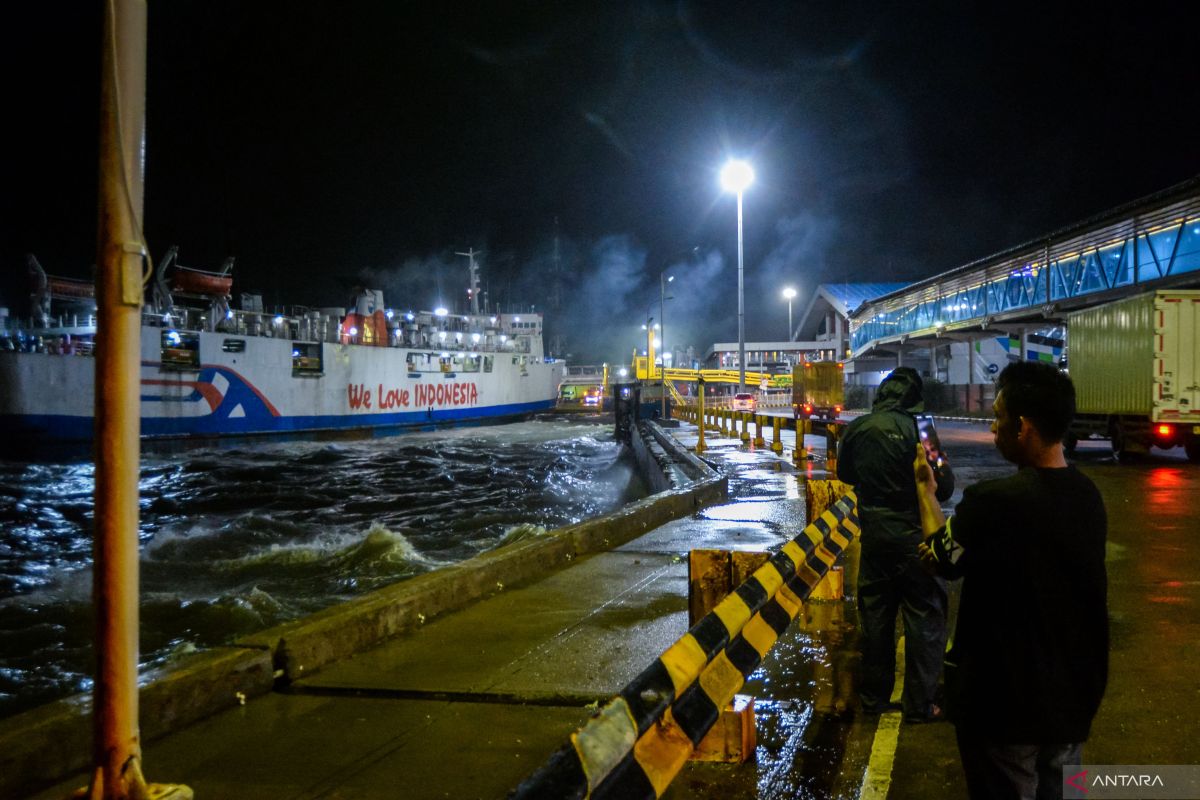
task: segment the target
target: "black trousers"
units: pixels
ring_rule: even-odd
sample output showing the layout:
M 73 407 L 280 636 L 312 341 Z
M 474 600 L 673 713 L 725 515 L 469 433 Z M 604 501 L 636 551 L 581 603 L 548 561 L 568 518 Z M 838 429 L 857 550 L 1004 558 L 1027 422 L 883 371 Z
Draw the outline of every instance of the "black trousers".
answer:
M 902 613 L 905 633 L 905 672 L 903 692 L 903 709 L 906 716 L 924 717 L 930 713 L 942 668 L 947 632 L 948 599 L 944 581 L 927 573 L 922 567 L 916 554 L 889 554 L 869 553 L 864 549 L 860 566 L 857 601 L 862 637 L 862 663 L 859 695 L 864 707 L 869 710 L 881 710 L 891 697 L 895 680 L 895 630 L 897 613 Z
M 1082 743 L 1043 745 L 997 744 L 963 732 L 959 728 L 956 732 L 970 800 L 1061 800 L 1064 795 L 1064 767 L 1082 764 Z

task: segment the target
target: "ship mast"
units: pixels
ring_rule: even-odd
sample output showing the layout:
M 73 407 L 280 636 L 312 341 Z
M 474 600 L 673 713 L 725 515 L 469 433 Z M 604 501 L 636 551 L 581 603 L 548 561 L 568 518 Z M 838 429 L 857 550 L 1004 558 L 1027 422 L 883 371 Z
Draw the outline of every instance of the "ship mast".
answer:
M 457 255 L 468 257 L 469 261 L 470 278 L 469 283 L 468 294 L 471 300 L 471 313 L 476 316 L 480 314 L 479 301 L 480 290 L 479 273 L 479 268 L 474 256 L 481 255 L 483 251 L 475 251 L 472 246 L 467 252 L 456 252 Z

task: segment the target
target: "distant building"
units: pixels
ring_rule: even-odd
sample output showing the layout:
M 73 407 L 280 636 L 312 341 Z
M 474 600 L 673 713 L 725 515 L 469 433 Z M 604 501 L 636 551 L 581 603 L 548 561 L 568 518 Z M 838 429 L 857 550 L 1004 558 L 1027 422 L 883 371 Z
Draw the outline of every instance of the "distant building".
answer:
M 842 283 L 818 285 L 808 304 L 800 314 L 789 341 L 762 341 L 745 343 L 748 369 L 757 369 L 761 366 L 765 371 L 786 372 L 796 363 L 803 360 L 845 360 L 849 346 L 848 315 L 862 303 L 905 287 L 904 283 Z M 737 369 L 738 342 L 719 342 L 712 345 L 705 357 L 704 367 Z

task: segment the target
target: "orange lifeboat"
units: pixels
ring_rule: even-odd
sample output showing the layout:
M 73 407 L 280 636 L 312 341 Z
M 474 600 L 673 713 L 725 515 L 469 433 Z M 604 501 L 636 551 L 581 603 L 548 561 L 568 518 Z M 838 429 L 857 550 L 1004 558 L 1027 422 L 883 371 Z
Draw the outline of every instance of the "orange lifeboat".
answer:
M 171 274 L 172 286 L 172 292 L 184 294 L 210 296 L 228 296 L 231 291 L 233 279 L 231 275 L 193 269 L 176 265 Z
M 58 299 L 91 299 L 95 297 L 95 285 L 88 281 L 52 276 L 47 276 L 47 290 L 52 297 Z

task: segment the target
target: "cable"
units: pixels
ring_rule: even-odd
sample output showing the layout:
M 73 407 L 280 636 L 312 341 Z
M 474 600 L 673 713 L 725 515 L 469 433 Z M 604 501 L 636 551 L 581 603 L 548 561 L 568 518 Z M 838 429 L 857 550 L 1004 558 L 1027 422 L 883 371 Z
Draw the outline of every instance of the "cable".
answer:
M 134 205 L 128 172 L 126 166 L 127 155 L 124 137 L 124 128 L 118 64 L 118 52 L 116 44 L 117 32 L 117 22 L 115 6 L 115 0 L 108 0 L 107 6 L 110 17 L 109 27 L 110 33 L 109 43 L 113 67 L 111 74 L 114 112 L 116 117 L 117 146 L 120 158 L 121 184 L 128 211 L 133 222 L 134 231 L 137 238 L 136 244 L 140 245 L 142 259 L 144 264 L 142 286 L 144 290 L 149 284 L 153 275 L 153 263 L 142 225 L 142 221 Z

